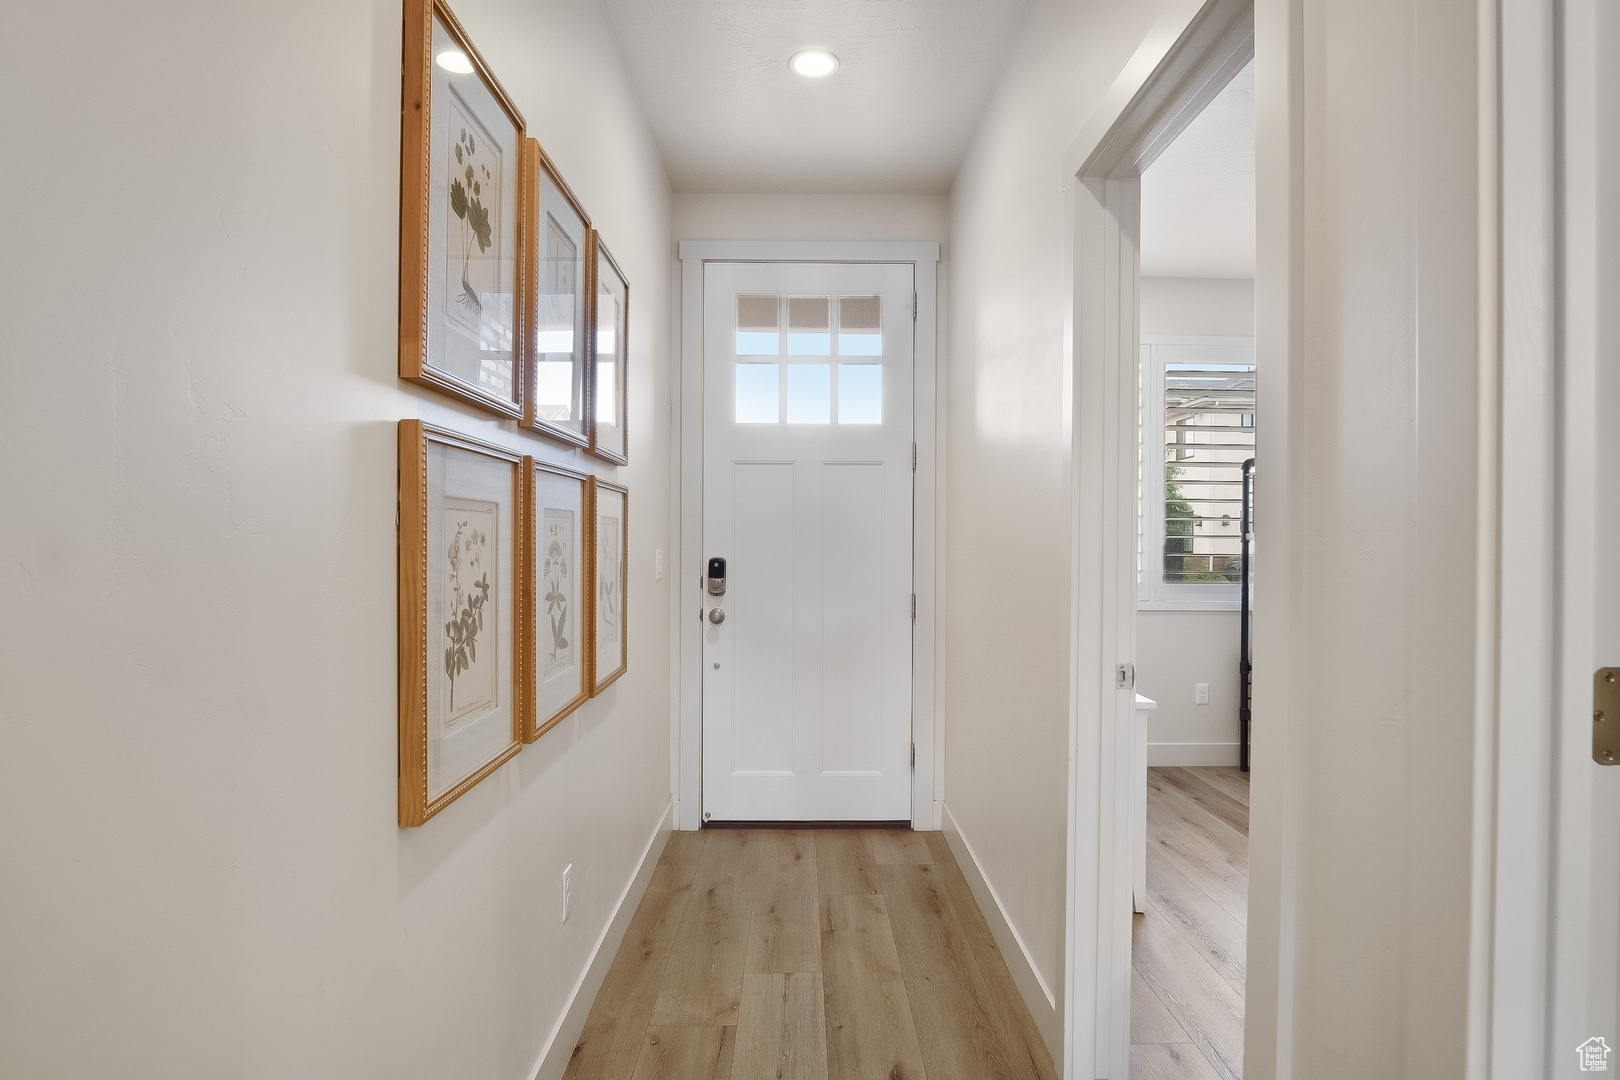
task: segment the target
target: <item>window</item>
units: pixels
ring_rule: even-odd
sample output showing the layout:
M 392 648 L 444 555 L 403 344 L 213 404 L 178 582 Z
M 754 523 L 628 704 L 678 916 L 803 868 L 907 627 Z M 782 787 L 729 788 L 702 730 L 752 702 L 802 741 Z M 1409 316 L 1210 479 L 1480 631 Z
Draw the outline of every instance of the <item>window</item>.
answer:
M 1253 339 L 1142 339 L 1142 454 L 1139 478 L 1139 600 L 1142 608 L 1234 608 L 1238 605 L 1242 502 L 1242 463 L 1255 453 L 1255 368 Z
M 881 300 L 876 296 L 812 296 L 738 295 L 734 340 L 735 420 L 740 424 L 880 425 L 883 418 Z M 837 333 L 833 333 L 833 312 L 837 312 Z M 829 362 L 835 356 L 846 362 Z
M 779 378 L 777 364 L 738 363 L 735 369 L 736 408 L 735 419 L 738 424 L 775 423 L 779 422 Z

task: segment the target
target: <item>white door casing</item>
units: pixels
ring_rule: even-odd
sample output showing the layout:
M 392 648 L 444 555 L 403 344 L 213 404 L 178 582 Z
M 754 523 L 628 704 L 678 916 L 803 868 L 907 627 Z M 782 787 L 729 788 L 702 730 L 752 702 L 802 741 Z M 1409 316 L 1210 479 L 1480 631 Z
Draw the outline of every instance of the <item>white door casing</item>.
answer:
M 704 622 L 704 820 L 906 820 L 910 817 L 912 542 L 912 266 L 905 264 L 716 263 L 705 267 L 704 556 L 728 559 L 728 592 L 706 603 L 724 622 Z
M 1584 1076 L 1581 1048 L 1589 1039 L 1620 1048 L 1620 765 L 1600 765 L 1593 754 L 1596 669 L 1620 666 L 1620 570 L 1612 554 L 1620 519 L 1616 493 L 1620 448 L 1620 221 L 1612 196 L 1620 176 L 1620 13 L 1602 0 L 1571 0 L 1563 6 L 1561 68 L 1554 43 L 1557 30 L 1549 5 L 1520 3 L 1505 8 L 1504 114 L 1507 145 L 1504 202 L 1509 211 L 1504 265 L 1511 273 L 1506 304 L 1515 331 L 1506 341 L 1504 398 L 1519 405 L 1507 417 L 1509 434 L 1524 427 L 1522 399 L 1533 401 L 1538 443 L 1516 456 L 1530 459 L 1518 486 L 1505 485 L 1503 515 L 1506 534 L 1534 508 L 1556 524 L 1558 581 L 1553 736 L 1546 750 L 1531 757 L 1533 785 L 1503 747 L 1504 804 L 1507 783 L 1548 797 L 1533 818 L 1543 831 L 1522 839 L 1505 831 L 1498 841 L 1503 878 L 1536 853 L 1536 840 L 1551 832 L 1551 850 L 1535 861 L 1550 868 L 1551 896 L 1504 879 L 1498 891 L 1499 920 L 1511 915 L 1517 922 L 1498 933 L 1498 1020 L 1531 1054 L 1497 1036 L 1491 1063 L 1539 1069 L 1552 1078 Z M 1525 977 L 1524 960 L 1540 962 L 1549 973 L 1546 1039 L 1500 1015 Z M 1510 933 L 1530 920 L 1535 929 L 1550 926 L 1550 965 L 1534 940 L 1521 945 Z M 1620 1067 L 1620 1054 L 1600 1054 L 1611 1071 Z M 1562 220 L 1549 211 L 1561 187 Z M 1512 446 L 1504 443 L 1505 471 L 1512 468 Z M 1523 660 L 1508 668 L 1504 643 L 1504 681 Z M 1557 153 L 1541 154 L 1552 134 Z M 1504 574 L 1505 600 L 1516 583 Z M 1558 316 L 1563 324 L 1556 339 L 1550 329 Z M 1544 724 L 1520 725 L 1539 735 Z M 1556 239 L 1556 256 L 1541 244 Z M 1547 104 L 1557 93 L 1562 110 Z M 1561 282 L 1551 279 L 1561 261 Z
M 671 463 L 679 521 L 675 572 L 671 576 L 672 659 L 671 778 L 677 829 L 702 827 L 703 719 L 704 637 L 706 603 L 701 583 L 706 558 L 703 548 L 703 469 L 704 419 L 703 292 L 705 266 L 718 262 L 792 263 L 796 262 L 909 263 L 915 285 L 913 417 L 915 443 L 913 584 L 917 599 L 913 631 L 912 739 L 915 746 L 909 817 L 915 828 L 940 829 L 944 746 L 935 733 L 939 675 L 935 663 L 935 585 L 940 506 L 936 497 L 941 464 L 935 454 L 942 422 L 937 368 L 939 243 L 931 241 L 830 241 L 682 240 L 677 247 L 681 266 L 678 393 L 673 405 L 680 422 L 680 457 Z

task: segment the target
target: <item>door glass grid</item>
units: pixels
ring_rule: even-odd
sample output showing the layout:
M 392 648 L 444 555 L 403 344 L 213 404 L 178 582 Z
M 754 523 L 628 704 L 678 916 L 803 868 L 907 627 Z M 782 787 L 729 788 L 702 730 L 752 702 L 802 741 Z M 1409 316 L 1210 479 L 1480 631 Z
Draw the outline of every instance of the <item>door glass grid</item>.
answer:
M 740 424 L 880 425 L 883 421 L 881 298 L 876 296 L 796 296 L 738 295 L 735 334 L 735 421 Z M 838 357 L 846 362 L 766 359 L 783 356 L 783 315 L 787 322 L 786 353 L 789 357 Z M 833 333 L 833 313 L 837 313 L 837 333 Z

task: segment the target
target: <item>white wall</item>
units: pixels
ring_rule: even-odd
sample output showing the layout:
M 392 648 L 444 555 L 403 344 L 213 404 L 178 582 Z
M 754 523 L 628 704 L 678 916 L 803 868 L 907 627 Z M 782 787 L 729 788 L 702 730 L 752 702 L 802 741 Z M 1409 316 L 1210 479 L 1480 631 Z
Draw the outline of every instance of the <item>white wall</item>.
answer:
M 401 11 L 399 2 L 170 3 L 33 6 L 10 11 L 11 37 L 56 46 L 18 51 L 0 73 L 0 135 L 13 165 L 0 180 L 0 505 L 0 911 L 0 1074 L 19 1077 L 527 1078 L 668 803 L 668 603 L 653 575 L 653 549 L 667 546 L 668 187 L 596 5 L 588 0 L 459 0 L 456 11 L 611 242 L 633 285 L 630 447 L 632 653 L 627 677 L 419 830 L 396 828 L 395 420 L 416 415 L 512 446 L 573 458 L 396 378 Z M 573 918 L 560 922 L 560 869 L 575 865 Z
M 1489 784 L 1491 763 L 1475 742 L 1493 721 L 1490 700 L 1478 700 L 1476 660 L 1495 646 L 1493 631 L 1476 637 L 1479 582 L 1495 521 L 1480 518 L 1479 495 L 1491 474 L 1480 427 L 1480 376 L 1496 363 L 1479 336 L 1489 326 L 1493 207 L 1479 193 L 1497 177 L 1490 100 L 1498 83 L 1478 62 L 1497 9 L 1463 0 L 1375 0 L 1364 3 L 1257 4 L 1258 207 L 1257 323 L 1261 361 L 1257 534 L 1266 538 L 1257 569 L 1257 627 L 1245 1076 L 1255 1078 L 1460 1077 L 1495 1072 L 1469 1034 L 1469 977 L 1489 971 L 1488 957 L 1469 953 L 1470 925 L 1490 913 L 1488 895 L 1472 891 L 1474 846 L 1476 782 Z
M 1137 616 L 1136 691 L 1158 702 L 1158 707 L 1148 715 L 1149 765 L 1237 765 L 1239 760 L 1239 615 L 1229 611 L 1139 611 Z M 1210 684 L 1209 704 L 1195 704 L 1195 688 L 1198 683 Z
M 1237 612 L 1144 610 L 1137 613 L 1137 691 L 1157 701 L 1159 707 L 1149 714 L 1149 762 L 1153 765 L 1186 765 L 1237 764 L 1239 760 L 1239 616 Z M 1254 283 L 1252 279 L 1198 278 L 1141 278 L 1140 331 L 1145 336 L 1254 336 Z M 1210 684 L 1210 699 L 1207 705 L 1195 704 L 1195 686 L 1201 682 Z
M 673 197 L 672 226 L 675 239 L 752 240 L 946 240 L 949 228 L 949 200 L 943 195 L 823 195 L 725 194 L 677 192 Z
M 1254 336 L 1254 279 L 1229 278 L 1144 277 L 1140 279 L 1139 307 L 1140 329 L 1143 335 L 1183 336 Z M 1153 212 L 1151 206 L 1144 206 L 1143 215 Z
M 1065 360 L 1067 280 L 1062 156 L 1157 16 L 1159 5 L 1112 2 L 1081 5 L 1035 0 L 952 191 L 944 592 L 941 613 L 945 716 L 945 807 L 979 861 L 1046 992 L 1021 984 L 1033 1014 L 1061 1058 L 1068 763 L 1070 586 L 1068 365 Z

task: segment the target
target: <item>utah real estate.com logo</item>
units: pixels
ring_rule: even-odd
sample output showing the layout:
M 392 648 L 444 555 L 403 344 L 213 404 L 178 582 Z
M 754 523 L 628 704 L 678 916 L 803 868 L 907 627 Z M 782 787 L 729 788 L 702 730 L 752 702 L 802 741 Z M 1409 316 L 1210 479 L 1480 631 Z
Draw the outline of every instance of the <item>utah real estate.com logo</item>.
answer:
M 1593 1036 L 1576 1048 L 1580 1059 L 1580 1070 L 1584 1072 L 1609 1072 L 1608 1057 L 1611 1050 L 1602 1037 Z

